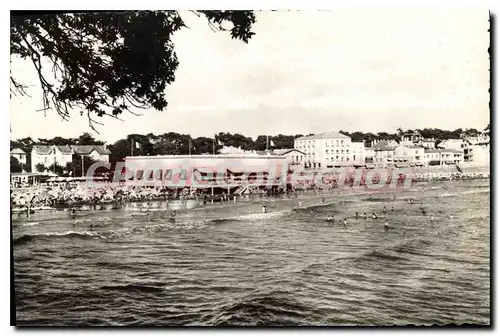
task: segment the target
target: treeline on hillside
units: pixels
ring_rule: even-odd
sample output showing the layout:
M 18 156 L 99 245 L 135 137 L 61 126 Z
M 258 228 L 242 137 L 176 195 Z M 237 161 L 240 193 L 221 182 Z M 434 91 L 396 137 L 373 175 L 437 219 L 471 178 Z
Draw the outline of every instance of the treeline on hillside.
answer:
M 122 161 L 124 157 L 131 155 L 133 146 L 134 155 L 185 155 L 190 153 L 194 155 L 207 153 L 212 154 L 215 146 L 216 152 L 224 146 L 231 146 L 245 150 L 266 150 L 266 135 L 259 135 L 255 140 L 240 134 L 224 133 L 218 133 L 215 138 L 203 137 L 194 138 L 187 134 L 181 134 L 172 132 L 157 135 L 150 133 L 145 135 L 139 134 L 131 134 L 109 146 L 111 163 Z M 340 131 L 340 133 L 350 136 L 354 142 L 363 142 L 370 143 L 374 140 L 386 140 L 390 139 L 399 140 L 402 133 L 412 131 L 418 131 L 424 138 L 435 138 L 436 140 L 457 139 L 464 133 L 470 137 L 482 133 L 475 129 L 458 129 L 451 131 L 434 128 L 424 128 L 426 129 L 408 130 L 398 129 L 396 133 L 381 132 L 377 133 L 352 132 Z M 29 155 L 34 145 L 104 145 L 103 141 L 96 140 L 90 133 L 83 133 L 79 138 L 69 138 L 55 137 L 51 139 L 39 139 L 35 141 L 29 137 L 11 141 L 11 148 L 22 148 L 28 155 L 25 170 L 29 170 L 31 166 Z M 279 135 L 269 136 L 269 149 L 276 149 L 293 148 L 295 139 L 303 136 L 302 134 L 290 135 L 277 134 Z M 74 160 L 72 167 L 73 171 L 79 172 L 80 161 Z M 20 171 L 20 167 L 11 159 L 11 171 Z M 55 167 L 56 173 L 62 167 Z M 490 130 L 488 125 L 485 130 Z M 88 167 L 87 161 L 84 166 Z

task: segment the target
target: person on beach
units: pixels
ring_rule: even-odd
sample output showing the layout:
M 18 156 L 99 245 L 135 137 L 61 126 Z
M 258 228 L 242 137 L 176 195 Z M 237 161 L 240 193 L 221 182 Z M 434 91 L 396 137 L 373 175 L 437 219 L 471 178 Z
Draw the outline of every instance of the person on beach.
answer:
M 321 199 L 321 203 L 325 203 L 325 199 L 324 197 Z
M 70 211 L 71 215 L 71 218 L 74 220 L 76 217 L 76 211 L 73 207 Z
M 267 213 L 267 209 L 266 205 L 263 205 L 262 208 L 262 213 Z
M 331 214 L 329 214 L 327 218 L 328 223 L 329 222 L 333 222 L 334 220 L 334 216 Z
M 302 207 L 302 201 L 299 201 L 298 204 L 299 207 Z
M 343 220 L 343 226 L 346 227 L 347 225 L 347 220 L 345 217 Z

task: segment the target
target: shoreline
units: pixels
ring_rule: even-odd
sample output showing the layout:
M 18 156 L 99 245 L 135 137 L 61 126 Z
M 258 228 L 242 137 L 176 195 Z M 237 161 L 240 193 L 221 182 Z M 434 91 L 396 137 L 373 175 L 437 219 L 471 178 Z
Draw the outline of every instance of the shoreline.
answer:
M 36 211 L 29 216 L 25 215 L 27 211 L 26 207 L 11 208 L 11 215 L 17 215 L 16 221 L 29 221 L 36 218 L 38 214 L 48 214 L 62 212 L 66 213 L 71 209 L 75 209 L 78 213 L 87 212 L 94 212 L 118 210 L 133 211 L 155 211 L 159 210 L 194 211 L 199 211 L 205 209 L 214 209 L 232 207 L 237 207 L 245 205 L 279 202 L 291 202 L 299 200 L 329 199 L 337 197 L 357 196 L 362 195 L 370 196 L 378 194 L 397 193 L 401 192 L 400 188 L 393 189 L 383 188 L 379 190 L 367 190 L 366 186 L 326 189 L 317 189 L 311 188 L 299 190 L 296 194 L 291 193 L 288 197 L 286 194 L 264 196 L 259 194 L 231 196 L 227 201 L 222 202 L 220 198 L 216 201 L 208 201 L 205 205 L 202 198 L 197 199 L 193 198 L 184 199 L 168 200 L 164 197 L 159 198 L 130 200 L 117 207 L 117 201 L 107 201 L 105 202 L 81 204 L 77 206 L 67 204 L 61 207 L 42 206 L 38 207 L 35 206 L 30 209 Z M 476 177 L 478 178 L 456 179 L 443 178 L 441 179 L 426 179 L 412 182 L 412 187 L 416 187 L 419 184 L 426 182 L 432 184 L 437 183 L 457 181 L 472 181 L 489 180 L 489 177 Z M 151 204 L 156 204 L 160 206 L 149 207 Z M 145 206 L 140 206 L 144 204 L 148 204 Z

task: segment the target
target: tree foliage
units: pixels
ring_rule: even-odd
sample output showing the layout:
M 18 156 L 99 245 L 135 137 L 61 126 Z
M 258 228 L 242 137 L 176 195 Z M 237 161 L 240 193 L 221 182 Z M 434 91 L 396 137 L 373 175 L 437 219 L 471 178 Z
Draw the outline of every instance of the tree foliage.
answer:
M 178 11 L 117 11 L 111 12 L 27 15 L 22 12 L 14 12 L 11 16 L 10 32 L 11 36 L 11 54 L 30 61 L 36 70 L 43 93 L 44 109 L 53 108 L 64 118 L 68 118 L 72 109 L 77 109 L 82 114 L 87 114 L 92 127 L 92 116 L 110 115 L 115 117 L 133 107 L 145 109 L 150 108 L 163 111 L 167 106 L 165 88 L 175 81 L 175 72 L 179 64 L 172 40 L 173 34 L 186 26 Z M 194 11 L 195 14 L 206 19 L 210 27 L 215 31 L 228 31 L 232 38 L 241 40 L 247 43 L 254 33 L 250 30 L 256 18 L 252 11 Z M 11 92 L 24 94 L 26 86 L 19 82 L 11 74 Z M 52 69 L 44 69 L 44 60 L 48 60 Z
M 10 172 L 13 173 L 17 173 L 22 172 L 22 167 L 18 159 L 13 156 L 11 156 L 10 159 Z

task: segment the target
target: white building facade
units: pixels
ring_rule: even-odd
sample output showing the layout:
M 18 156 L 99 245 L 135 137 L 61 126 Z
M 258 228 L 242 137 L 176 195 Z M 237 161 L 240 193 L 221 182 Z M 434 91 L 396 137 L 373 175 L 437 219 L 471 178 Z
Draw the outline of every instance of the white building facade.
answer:
M 36 165 L 42 164 L 46 168 L 48 168 L 54 164 L 64 167 L 67 165 L 65 164 L 72 162 L 72 156 L 73 152 L 71 148 L 68 146 L 42 145 L 37 145 L 33 147 L 31 154 L 31 172 L 37 172 Z
M 324 168 L 340 166 L 352 165 L 353 162 L 352 157 L 352 153 L 351 138 L 343 134 L 336 132 L 328 132 L 299 138 L 294 140 L 294 148 L 305 153 L 305 157 L 304 168 Z
M 365 154 L 365 143 L 363 142 L 351 142 L 352 154 L 352 160 L 354 165 L 363 165 L 366 163 Z

